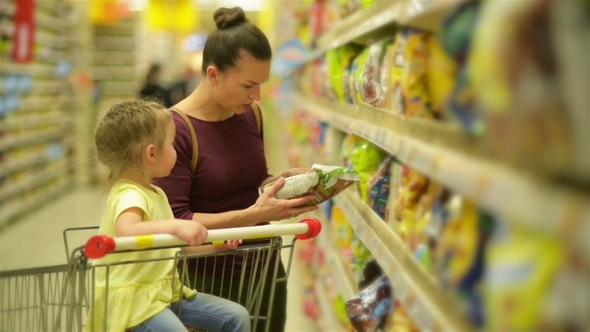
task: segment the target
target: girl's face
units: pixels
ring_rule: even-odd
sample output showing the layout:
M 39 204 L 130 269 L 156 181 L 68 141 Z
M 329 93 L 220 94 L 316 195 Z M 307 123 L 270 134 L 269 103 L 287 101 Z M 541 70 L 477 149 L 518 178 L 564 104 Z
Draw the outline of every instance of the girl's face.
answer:
M 155 174 L 155 177 L 164 177 L 169 175 L 176 162 L 177 158 L 177 153 L 174 147 L 174 144 L 176 132 L 176 128 L 174 123 L 172 120 L 167 124 L 166 131 L 166 136 L 162 147 L 157 149 L 156 158 L 157 158 L 156 162 L 157 174 Z
M 236 114 L 243 114 L 248 106 L 254 101 L 259 101 L 261 96 L 261 85 L 269 79 L 269 74 L 271 65 L 270 61 L 260 61 L 248 54 L 242 52 L 242 58 L 237 62 L 236 66 L 224 73 L 217 73 L 216 80 L 216 95 L 217 103 L 223 108 Z

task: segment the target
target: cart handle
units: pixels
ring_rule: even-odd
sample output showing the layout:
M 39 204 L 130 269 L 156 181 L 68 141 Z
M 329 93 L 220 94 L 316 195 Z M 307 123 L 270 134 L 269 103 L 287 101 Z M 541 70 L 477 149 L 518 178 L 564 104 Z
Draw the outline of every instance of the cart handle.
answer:
M 256 226 L 209 230 L 205 243 L 222 244 L 225 240 L 244 239 L 254 239 L 265 238 L 283 235 L 295 235 L 296 239 L 305 240 L 314 238 L 320 233 L 322 226 L 320 220 L 313 218 L 304 218 L 299 223 L 289 224 L 276 224 Z M 187 242 L 180 239 L 177 236 L 168 234 L 157 234 L 154 235 L 119 237 L 114 238 L 106 235 L 95 235 L 88 240 L 84 248 L 85 254 L 88 258 L 93 259 L 101 258 L 110 253 L 132 250 L 139 250 L 151 248 L 176 247 L 188 246 Z

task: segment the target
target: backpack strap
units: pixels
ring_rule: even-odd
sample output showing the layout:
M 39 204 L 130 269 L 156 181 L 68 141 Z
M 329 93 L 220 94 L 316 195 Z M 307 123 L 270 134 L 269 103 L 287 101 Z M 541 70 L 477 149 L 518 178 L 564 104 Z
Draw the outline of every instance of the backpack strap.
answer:
M 196 133 L 192 124 L 189 119 L 184 112 L 177 108 L 171 108 L 170 110 L 180 115 L 186 123 L 189 129 L 192 141 L 192 151 L 191 164 L 193 171 L 193 173 L 196 169 L 198 158 L 198 145 Z
M 251 104 L 253 112 L 255 116 L 258 131 L 261 137 L 263 132 L 262 129 L 263 129 L 262 126 L 261 111 L 259 105 L 255 102 L 254 102 Z

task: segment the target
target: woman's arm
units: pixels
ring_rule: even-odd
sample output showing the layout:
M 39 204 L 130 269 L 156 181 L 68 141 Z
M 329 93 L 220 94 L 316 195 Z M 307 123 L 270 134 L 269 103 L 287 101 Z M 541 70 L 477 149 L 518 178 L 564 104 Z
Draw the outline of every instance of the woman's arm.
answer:
M 227 228 L 232 227 L 252 226 L 264 222 L 274 221 L 286 219 L 308 212 L 319 209 L 317 206 L 302 206 L 306 203 L 315 199 L 315 196 L 311 195 L 288 200 L 275 198 L 275 194 L 284 184 L 284 178 L 279 177 L 271 187 L 259 196 L 255 204 L 246 209 L 214 214 L 193 213 L 193 220 L 200 222 L 209 229 Z

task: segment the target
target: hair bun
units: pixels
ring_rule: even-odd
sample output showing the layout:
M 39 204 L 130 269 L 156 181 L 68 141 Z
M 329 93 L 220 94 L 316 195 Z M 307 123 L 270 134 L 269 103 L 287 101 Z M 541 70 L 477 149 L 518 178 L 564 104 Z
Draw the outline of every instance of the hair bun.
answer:
M 218 29 L 223 29 L 242 24 L 243 23 L 248 22 L 244 10 L 240 7 L 227 8 L 223 7 L 216 10 L 213 16 L 215 22 Z

